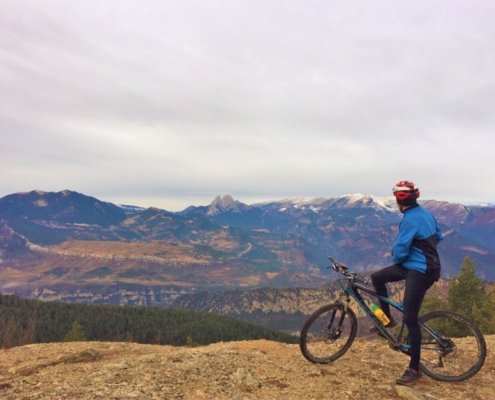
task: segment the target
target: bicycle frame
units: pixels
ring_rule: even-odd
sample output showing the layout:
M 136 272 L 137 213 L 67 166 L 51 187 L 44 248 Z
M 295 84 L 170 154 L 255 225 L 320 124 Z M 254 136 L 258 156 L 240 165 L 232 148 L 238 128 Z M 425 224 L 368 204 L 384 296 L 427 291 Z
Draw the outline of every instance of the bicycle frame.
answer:
M 348 269 L 345 265 L 337 263 L 330 257 L 329 258 L 333 269 L 337 272 L 341 273 L 347 283 L 343 285 L 343 279 L 338 279 L 340 284 L 346 297 L 347 307 L 351 297 L 357 302 L 359 306 L 372 321 L 384 338 L 387 338 L 390 344 L 394 348 L 407 353 L 411 345 L 399 342 L 404 328 L 404 324 L 402 321 L 400 330 L 397 336 L 390 333 L 377 318 L 367 304 L 359 292 L 360 289 L 377 299 L 387 303 L 401 313 L 405 312 L 402 304 L 395 302 L 389 298 L 380 295 L 366 285 L 366 282 L 359 278 L 356 273 L 349 273 Z M 431 334 L 435 341 L 439 341 L 443 338 L 429 327 L 419 321 L 420 326 Z
M 407 352 L 410 346 L 408 344 L 400 343 L 398 339 L 399 339 L 403 331 L 404 326 L 402 323 L 400 331 L 397 337 L 389 332 L 374 314 L 359 291 L 361 290 L 367 293 L 377 299 L 387 303 L 392 307 L 402 313 L 403 313 L 404 309 L 403 305 L 394 301 L 389 298 L 380 295 L 370 288 L 361 283 L 354 281 L 350 281 L 346 278 L 346 284 L 342 284 L 342 280 L 339 280 L 348 305 L 351 296 L 354 299 L 368 318 L 370 318 L 381 334 L 389 340 L 396 347 L 403 352 Z

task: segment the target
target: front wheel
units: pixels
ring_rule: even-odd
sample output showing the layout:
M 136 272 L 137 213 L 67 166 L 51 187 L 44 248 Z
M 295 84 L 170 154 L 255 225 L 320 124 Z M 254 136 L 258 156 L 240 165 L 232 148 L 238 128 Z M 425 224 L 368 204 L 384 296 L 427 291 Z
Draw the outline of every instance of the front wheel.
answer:
M 486 344 L 482 333 L 473 321 L 459 314 L 449 311 L 433 311 L 422 316 L 419 320 L 422 335 L 421 354 L 421 368 L 424 373 L 434 379 L 442 381 L 457 382 L 470 378 L 480 370 L 484 363 L 486 356 Z
M 314 312 L 305 323 L 300 334 L 300 349 L 305 358 L 311 362 L 315 363 L 326 364 L 336 360 L 344 354 L 350 347 L 357 333 L 357 320 L 354 312 L 350 309 L 339 303 L 335 303 L 323 307 Z

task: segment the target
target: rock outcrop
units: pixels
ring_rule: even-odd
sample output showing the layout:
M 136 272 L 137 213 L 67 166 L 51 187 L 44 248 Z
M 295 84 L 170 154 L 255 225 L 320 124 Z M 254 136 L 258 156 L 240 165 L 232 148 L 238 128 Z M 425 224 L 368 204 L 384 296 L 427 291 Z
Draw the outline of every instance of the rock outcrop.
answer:
M 428 378 L 408 390 L 393 385 L 395 378 L 401 374 L 407 363 L 407 357 L 394 352 L 381 340 L 357 340 L 342 358 L 328 365 L 317 365 L 307 362 L 301 354 L 297 345 L 287 345 L 263 340 L 212 344 L 208 346 L 185 348 L 127 343 L 89 342 L 58 343 L 29 345 L 0 351 L 0 398 L 7 400 L 22 399 L 38 400 L 74 399 L 223 399 L 228 400 L 268 399 L 299 400 L 312 399 L 387 400 L 391 399 L 472 400 L 487 400 L 493 398 L 493 378 L 495 370 L 495 359 L 490 350 L 495 344 L 495 336 L 488 336 L 487 341 L 489 352 L 484 368 L 472 379 L 456 384 L 434 381 Z

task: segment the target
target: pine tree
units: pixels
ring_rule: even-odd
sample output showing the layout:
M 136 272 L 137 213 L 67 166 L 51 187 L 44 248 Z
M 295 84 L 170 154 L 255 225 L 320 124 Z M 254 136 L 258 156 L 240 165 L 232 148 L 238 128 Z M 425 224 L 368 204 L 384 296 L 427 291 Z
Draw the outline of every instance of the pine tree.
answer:
M 71 329 L 65 337 L 64 340 L 65 342 L 80 341 L 85 341 L 87 340 L 81 325 L 78 321 L 74 321 L 72 325 Z
M 449 285 L 447 301 L 450 309 L 474 320 L 480 327 L 484 328 L 488 327 L 488 323 L 489 315 L 485 309 L 486 307 L 487 297 L 484 284 L 476 274 L 475 267 L 473 260 L 466 256 L 464 259 L 459 276 L 453 279 Z
M 493 291 L 488 295 L 487 296 L 486 301 L 484 304 L 484 313 L 485 311 L 487 317 L 487 321 L 485 326 L 483 326 L 484 332 L 488 334 L 492 334 L 495 333 L 495 291 Z
M 187 335 L 186 340 L 186 344 L 184 344 L 188 347 L 194 347 L 198 346 L 198 342 L 197 344 L 193 339 L 191 335 Z
M 472 259 L 468 257 L 465 257 L 458 277 L 454 278 L 449 286 L 448 297 L 448 301 L 450 308 L 468 316 L 472 315 L 474 306 L 475 307 L 481 308 L 486 297 L 484 286 L 481 280 L 476 275 L 474 263 Z
M 441 297 L 437 290 L 433 290 L 426 295 L 423 301 L 421 308 L 420 314 L 423 315 L 429 312 L 439 310 L 448 310 L 449 306 L 446 300 Z

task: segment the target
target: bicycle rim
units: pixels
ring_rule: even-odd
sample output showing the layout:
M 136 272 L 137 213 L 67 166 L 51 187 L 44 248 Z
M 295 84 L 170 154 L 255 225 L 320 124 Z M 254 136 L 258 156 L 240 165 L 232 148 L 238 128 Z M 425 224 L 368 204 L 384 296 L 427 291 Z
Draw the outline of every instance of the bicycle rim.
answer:
M 425 374 L 436 380 L 456 382 L 470 378 L 480 370 L 486 358 L 486 345 L 483 335 L 473 321 L 453 312 L 447 311 L 434 311 L 421 317 L 420 322 L 422 333 L 421 358 L 421 368 Z
M 357 329 L 357 322 L 355 314 L 351 309 L 347 309 L 341 304 L 332 304 L 321 308 L 311 315 L 301 330 L 300 341 L 300 348 L 305 358 L 314 363 L 326 364 L 335 360 L 343 355 L 350 347 L 356 335 Z

